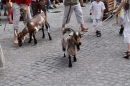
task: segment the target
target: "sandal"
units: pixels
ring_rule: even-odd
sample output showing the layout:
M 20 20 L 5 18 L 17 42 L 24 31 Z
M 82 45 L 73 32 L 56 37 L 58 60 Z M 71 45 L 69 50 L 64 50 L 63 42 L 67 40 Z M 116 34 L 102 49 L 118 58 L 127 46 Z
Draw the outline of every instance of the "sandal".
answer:
M 125 55 L 126 56 L 122 57 L 128 59 L 130 55 L 130 52 L 128 51 L 123 53 L 125 53 Z
M 88 32 L 88 28 L 82 28 L 81 31 Z

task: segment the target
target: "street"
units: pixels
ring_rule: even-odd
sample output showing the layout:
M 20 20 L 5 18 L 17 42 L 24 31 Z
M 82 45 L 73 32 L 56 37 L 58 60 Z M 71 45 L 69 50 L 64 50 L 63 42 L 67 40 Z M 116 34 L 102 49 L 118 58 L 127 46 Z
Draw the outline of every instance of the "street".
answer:
M 127 45 L 125 44 L 124 43 L 123 36 L 119 36 L 119 31 L 120 27 L 116 24 L 115 25 L 116 20 L 115 17 L 110 18 L 108 21 L 104 22 L 102 32 L 102 36 L 97 38 L 95 34 L 95 30 L 92 26 L 92 22 L 91 18 L 89 14 L 89 8 L 90 4 L 84 4 L 87 6 L 82 8 L 84 17 L 84 20 L 85 26 L 89 28 L 88 32 L 86 34 L 82 39 L 82 42 L 81 49 L 77 54 L 77 62 L 72 62 L 73 66 L 72 68 L 68 68 L 68 58 L 63 58 L 64 52 L 63 54 L 61 45 L 62 33 L 61 28 L 63 16 L 63 5 L 61 4 L 55 9 L 50 10 L 53 11 L 62 11 L 58 13 L 47 13 L 48 19 L 49 22 L 51 27 L 50 31 L 51 37 L 52 35 L 52 40 L 50 41 L 47 34 L 47 30 L 45 33 L 45 37 L 43 40 L 42 35 L 42 31 L 40 31 L 36 34 L 37 42 L 39 42 L 35 45 L 33 41 L 29 44 L 28 43 L 28 39 L 25 40 L 25 42 L 21 48 L 17 45 L 13 44 L 13 25 L 7 23 L 5 30 L 4 32 L 4 29 L 6 21 L 6 17 L 4 15 L 1 20 L 2 26 L 0 26 L 0 43 L 2 46 L 3 51 L 5 59 L 4 69 L 0 70 L 0 86 L 130 86 L 130 59 L 123 59 L 124 53 L 127 49 Z M 66 26 L 78 31 L 80 26 L 77 22 L 74 11 L 70 22 L 70 23 L 66 25 Z M 23 30 L 24 26 L 22 22 L 20 22 L 19 25 L 19 32 Z

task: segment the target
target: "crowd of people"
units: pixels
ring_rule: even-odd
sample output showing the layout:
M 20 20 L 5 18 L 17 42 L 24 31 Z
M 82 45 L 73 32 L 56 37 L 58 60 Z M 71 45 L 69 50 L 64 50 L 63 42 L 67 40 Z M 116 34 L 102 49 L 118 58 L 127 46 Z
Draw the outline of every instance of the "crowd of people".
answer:
M 11 24 L 13 24 L 14 30 L 14 43 L 17 44 L 18 44 L 18 41 L 16 35 L 18 32 L 18 25 L 20 17 L 21 16 L 20 11 L 22 10 L 24 14 L 24 23 L 27 23 L 29 19 L 30 19 L 34 16 L 41 12 L 41 9 L 45 14 L 47 20 L 47 16 L 46 12 L 50 12 L 49 8 L 50 9 L 52 9 L 57 8 L 56 4 L 56 2 L 59 6 L 60 4 L 59 0 L 6 0 L 6 3 L 5 0 L 0 0 L 0 16 L 1 14 L 1 10 L 4 9 L 4 16 L 8 16 L 9 22 Z M 118 17 L 120 28 L 119 34 L 122 35 L 123 33 L 124 37 L 124 42 L 128 44 L 128 49 L 125 53 L 125 54 L 124 58 L 128 58 L 130 55 L 130 6 L 130 1 L 128 0 L 116 0 L 117 4 L 116 2 L 115 11 L 114 9 L 113 14 L 116 14 Z M 86 31 L 89 29 L 84 25 L 84 21 L 82 9 L 81 7 L 85 7 L 83 4 L 84 0 L 64 0 L 64 12 L 62 26 L 61 28 L 62 32 L 65 28 L 65 26 L 68 22 L 69 23 L 73 10 L 74 11 L 76 16 L 77 22 L 81 25 L 81 29 L 82 31 Z M 99 23 L 101 23 L 104 16 L 104 11 L 106 8 L 104 4 L 101 0 L 92 0 L 93 1 L 92 2 L 89 9 L 90 9 L 90 15 L 92 15 L 93 25 L 93 26 L 96 30 L 96 35 L 97 37 L 101 37 L 101 33 L 102 25 L 98 26 Z M 92 1 L 90 0 L 86 0 L 86 3 L 88 3 L 88 1 Z M 6 12 L 7 11 L 9 12 Z

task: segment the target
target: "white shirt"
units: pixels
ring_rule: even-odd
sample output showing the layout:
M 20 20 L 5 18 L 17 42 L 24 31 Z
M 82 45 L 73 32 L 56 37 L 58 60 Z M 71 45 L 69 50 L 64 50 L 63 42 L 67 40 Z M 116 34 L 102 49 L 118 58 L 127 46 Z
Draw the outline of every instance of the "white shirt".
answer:
M 92 9 L 92 19 L 100 19 L 100 18 L 102 14 L 102 10 L 106 9 L 104 3 L 102 1 L 96 2 L 98 1 L 93 1 L 90 6 L 90 9 Z

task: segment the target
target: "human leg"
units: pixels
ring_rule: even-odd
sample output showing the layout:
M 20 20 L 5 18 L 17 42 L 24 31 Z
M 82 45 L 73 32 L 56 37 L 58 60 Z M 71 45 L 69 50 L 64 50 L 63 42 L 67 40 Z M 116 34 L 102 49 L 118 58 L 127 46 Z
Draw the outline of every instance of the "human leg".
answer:
M 49 8 L 50 4 L 50 0 L 47 0 L 46 3 L 46 11 L 49 12 L 50 12 Z
M 45 14 L 45 16 L 47 16 L 46 13 L 46 5 L 47 1 L 45 0 L 41 1 L 39 3 L 39 8 L 37 9 L 41 9 Z
M 81 26 L 81 30 L 84 31 L 88 30 L 89 29 L 85 27 L 84 22 L 82 9 L 80 5 L 81 4 L 79 4 L 75 6 L 75 9 L 74 9 L 77 21 Z
M 7 12 L 6 14 L 7 8 L 5 4 L 4 7 L 4 16 L 7 16 Z
M 74 9 L 73 5 L 70 10 L 70 6 L 65 6 L 64 9 L 64 13 L 62 25 L 62 32 L 65 28 L 65 24 L 68 24 L 70 21 L 70 19 Z
M 122 24 L 119 32 L 120 35 L 122 35 L 124 30 L 124 26 Z
M 130 55 L 130 43 L 127 43 L 128 48 L 127 52 L 125 52 L 124 58 L 128 59 Z
M 119 34 L 122 35 L 124 30 L 124 12 L 122 10 L 122 15 L 121 13 L 118 17 L 120 28 Z
M 101 29 L 102 25 L 101 22 L 103 21 L 99 19 L 96 20 L 97 24 L 96 29 L 97 30 L 96 33 L 97 37 L 101 37 L 101 31 L 102 27 Z
M 14 2 L 12 6 L 13 16 L 13 20 L 14 34 L 14 44 L 18 44 L 17 36 L 18 32 L 18 27 L 20 15 L 20 5 L 15 3 Z
M 33 14 L 34 17 L 37 13 L 38 15 L 38 3 L 33 1 L 31 2 Z
M 12 15 L 12 8 L 11 8 L 9 9 L 8 10 L 8 14 L 9 24 L 13 24 Z

